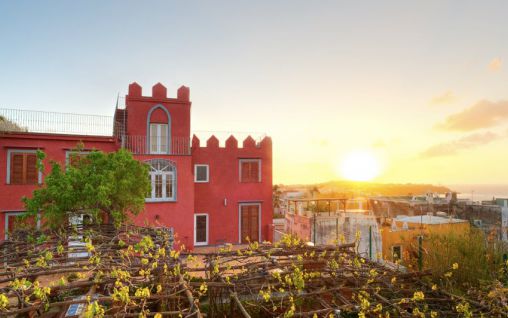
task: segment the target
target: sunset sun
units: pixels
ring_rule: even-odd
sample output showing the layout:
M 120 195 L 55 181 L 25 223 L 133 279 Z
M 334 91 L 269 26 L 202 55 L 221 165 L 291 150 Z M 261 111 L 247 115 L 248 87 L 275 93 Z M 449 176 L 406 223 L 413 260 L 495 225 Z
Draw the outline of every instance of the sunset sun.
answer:
M 369 181 L 376 177 L 380 172 L 380 166 L 379 162 L 375 156 L 371 153 L 367 151 L 354 151 L 347 154 L 341 161 L 337 169 L 340 174 L 345 178 L 349 180 L 356 181 Z

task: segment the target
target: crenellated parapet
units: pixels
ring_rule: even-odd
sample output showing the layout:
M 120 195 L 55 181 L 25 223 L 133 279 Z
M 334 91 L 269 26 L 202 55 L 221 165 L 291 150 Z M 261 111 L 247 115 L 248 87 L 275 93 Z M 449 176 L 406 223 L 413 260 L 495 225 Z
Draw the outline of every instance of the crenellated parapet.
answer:
M 232 135 L 226 140 L 226 145 L 225 143 L 226 148 L 230 149 L 234 149 L 238 148 L 238 142 L 236 138 Z
M 270 137 L 265 137 L 258 142 L 250 135 L 245 138 L 241 143 L 242 147 L 239 147 L 239 141 L 232 135 L 227 138 L 224 146 L 220 146 L 219 139 L 214 135 L 210 136 L 203 145 L 198 137 L 195 134 L 192 138 L 192 152 L 205 152 L 209 154 L 216 152 L 217 153 L 228 154 L 226 153 L 248 156 L 271 157 L 272 151 L 272 141 Z
M 190 110 L 191 106 L 190 97 L 190 91 L 188 87 L 182 86 L 176 91 L 176 97 L 167 95 L 172 95 L 162 83 L 157 83 L 151 87 L 151 93 L 149 97 L 147 92 L 143 93 L 143 89 L 138 83 L 134 82 L 129 85 L 128 90 L 125 100 L 125 107 L 117 107 L 115 114 L 115 136 L 122 136 L 129 139 L 130 147 L 144 153 L 151 151 L 158 153 L 172 152 L 179 149 L 186 153 L 190 152 L 190 125 L 191 117 Z M 164 144 L 151 147 L 152 139 L 154 144 L 160 142 Z
M 167 89 L 164 85 L 159 82 L 152 86 L 152 92 L 151 96 L 143 96 L 143 89 L 138 83 L 134 82 L 129 85 L 128 91 L 127 98 L 150 98 L 160 100 L 176 100 L 184 102 L 190 102 L 190 91 L 189 87 L 183 86 L 177 89 L 177 94 L 176 98 L 172 98 L 167 96 Z

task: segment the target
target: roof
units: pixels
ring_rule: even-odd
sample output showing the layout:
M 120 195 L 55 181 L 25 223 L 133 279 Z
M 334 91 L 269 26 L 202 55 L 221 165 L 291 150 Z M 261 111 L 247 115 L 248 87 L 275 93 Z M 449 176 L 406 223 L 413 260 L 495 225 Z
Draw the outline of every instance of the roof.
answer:
M 468 222 L 467 220 L 459 219 L 448 217 L 435 216 L 427 215 L 422 215 L 418 216 L 409 216 L 397 217 L 394 221 L 410 223 L 434 224 L 438 224 L 459 223 L 464 223 Z

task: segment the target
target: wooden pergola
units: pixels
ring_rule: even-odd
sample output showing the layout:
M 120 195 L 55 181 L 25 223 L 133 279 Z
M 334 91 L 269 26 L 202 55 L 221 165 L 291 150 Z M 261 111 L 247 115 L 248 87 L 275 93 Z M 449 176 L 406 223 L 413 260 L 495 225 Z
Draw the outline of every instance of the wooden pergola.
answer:
M 476 317 L 482 314 L 486 317 L 508 317 L 507 313 L 497 307 L 475 301 L 440 290 L 427 281 L 428 272 L 407 273 L 361 257 L 355 253 L 355 244 L 320 246 L 309 246 L 293 237 L 287 236 L 278 244 L 260 243 L 254 242 L 246 246 L 225 245 L 212 253 L 203 253 L 174 250 L 171 233 L 165 230 L 130 226 L 115 227 L 107 225 L 68 228 L 64 231 L 52 232 L 18 233 L 0 245 L 3 264 L 0 269 L 0 317 L 247 317 L 381 317 L 457 317 L 467 311 Z

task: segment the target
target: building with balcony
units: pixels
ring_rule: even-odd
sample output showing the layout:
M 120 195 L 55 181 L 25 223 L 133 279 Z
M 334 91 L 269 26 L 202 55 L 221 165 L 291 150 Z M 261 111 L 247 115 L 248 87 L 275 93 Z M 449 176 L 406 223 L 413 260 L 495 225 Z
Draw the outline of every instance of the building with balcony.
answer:
M 249 136 L 239 142 L 232 134 L 221 147 L 217 137 L 212 135 L 203 143 L 194 135 L 191 139 L 191 105 L 189 88 L 183 86 L 178 89 L 176 98 L 168 98 L 166 88 L 160 83 L 153 86 L 151 96 L 144 96 L 140 84 L 131 83 L 123 105 L 117 104 L 113 117 L 103 116 L 67 114 L 0 109 L 0 179 L 4 181 L 0 185 L 0 239 L 4 239 L 16 226 L 17 216 L 23 213 L 22 197 L 31 195 L 33 190 L 44 184 L 44 173 L 37 170 L 35 152 L 40 149 L 46 153 L 46 161 L 54 160 L 69 165 L 69 156 L 81 141 L 84 145 L 81 156 L 93 150 L 109 152 L 124 148 L 132 152 L 135 158 L 148 164 L 150 168 L 151 191 L 146 198 L 145 210 L 131 220 L 136 224 L 173 228 L 178 241 L 188 247 L 228 243 L 245 243 L 247 238 L 253 241 L 272 240 L 272 143 L 269 137 L 257 140 Z

